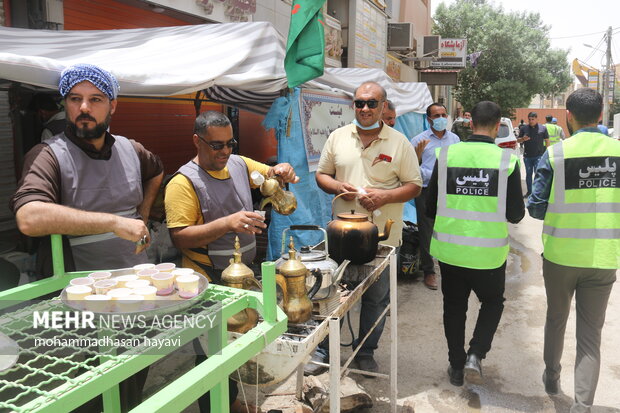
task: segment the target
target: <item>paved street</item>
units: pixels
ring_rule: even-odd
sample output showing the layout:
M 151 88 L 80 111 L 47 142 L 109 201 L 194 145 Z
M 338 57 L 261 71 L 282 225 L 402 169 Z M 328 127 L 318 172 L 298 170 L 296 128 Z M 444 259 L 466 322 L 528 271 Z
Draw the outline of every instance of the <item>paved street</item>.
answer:
M 575 351 L 575 329 L 574 304 L 567 328 L 565 347 L 562 363 L 561 396 L 549 397 L 544 391 L 541 380 L 543 368 L 542 356 L 543 336 L 546 302 L 542 276 L 540 252 L 542 248 L 540 237 L 543 222 L 532 219 L 527 215 L 519 225 L 510 225 L 511 245 L 507 273 L 505 310 L 491 351 L 483 362 L 484 386 L 466 385 L 460 388 L 450 385 L 447 379 L 447 347 L 443 333 L 441 292 L 426 290 L 420 280 L 399 280 L 399 405 L 406 400 L 414 401 L 416 413 L 435 412 L 567 412 L 573 397 L 573 374 Z M 593 413 L 620 412 L 620 353 L 617 348 L 620 343 L 620 289 L 617 284 L 612 292 L 603 334 L 602 365 Z M 479 303 L 473 294 L 471 298 L 466 341 L 470 339 Z M 380 366 L 389 366 L 389 354 L 381 354 Z M 388 412 L 387 406 L 380 402 L 372 412 Z M 359 377 L 362 383 L 376 389 L 374 381 Z M 379 391 L 387 397 L 388 385 L 380 384 Z M 387 334 L 384 334 L 383 346 L 387 348 Z

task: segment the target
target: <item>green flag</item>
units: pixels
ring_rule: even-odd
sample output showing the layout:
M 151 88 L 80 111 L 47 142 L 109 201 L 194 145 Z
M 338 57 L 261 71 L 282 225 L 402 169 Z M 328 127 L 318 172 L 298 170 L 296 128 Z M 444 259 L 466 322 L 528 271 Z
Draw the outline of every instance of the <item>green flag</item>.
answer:
M 324 53 L 325 45 L 324 32 L 321 9 L 326 0 L 294 0 L 292 5 L 291 18 L 284 64 L 289 87 L 293 87 L 322 75 L 324 70 Z

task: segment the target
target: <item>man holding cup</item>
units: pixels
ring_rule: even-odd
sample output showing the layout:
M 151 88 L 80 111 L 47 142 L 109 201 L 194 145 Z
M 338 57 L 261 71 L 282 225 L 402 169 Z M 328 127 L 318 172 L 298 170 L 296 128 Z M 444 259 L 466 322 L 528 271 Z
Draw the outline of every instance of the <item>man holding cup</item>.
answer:
M 256 254 L 255 235 L 265 230 L 264 215 L 254 211 L 252 206 L 250 174 L 255 171 L 269 177 L 278 175 L 287 183 L 297 183 L 299 179 L 291 165 L 287 163 L 278 164 L 272 167 L 232 153 L 237 144 L 230 121 L 224 114 L 216 111 L 202 112 L 196 119 L 192 139 L 198 155 L 181 167 L 166 186 L 165 201 L 167 223 L 172 241 L 183 254 L 182 267 L 191 268 L 206 276 L 213 282 L 220 284 L 222 271 L 227 267 L 233 254 L 235 236 L 239 237 L 243 263 L 250 265 Z M 237 399 L 237 383 L 230 381 L 231 412 L 257 411 L 255 407 L 247 409 Z M 202 413 L 211 411 L 208 394 L 199 399 L 200 409 Z M 206 358 L 198 355 L 197 364 Z

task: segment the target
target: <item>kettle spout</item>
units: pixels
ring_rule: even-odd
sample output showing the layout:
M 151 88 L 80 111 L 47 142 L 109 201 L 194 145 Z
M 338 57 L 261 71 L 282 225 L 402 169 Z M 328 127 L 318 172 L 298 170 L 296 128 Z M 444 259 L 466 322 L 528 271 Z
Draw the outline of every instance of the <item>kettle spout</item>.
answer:
M 261 210 L 265 210 L 266 205 L 273 202 L 271 197 L 266 197 L 268 198 L 263 198 L 263 199 L 260 204 L 259 209 Z
M 346 268 L 350 263 L 351 261 L 345 259 L 334 272 L 332 276 L 332 285 L 337 285 L 342 277 Z
M 382 241 L 387 239 L 388 237 L 389 239 L 391 227 L 394 222 L 393 220 L 389 219 L 388 219 L 385 224 L 384 231 L 383 233 L 379 233 L 378 236 L 378 241 Z

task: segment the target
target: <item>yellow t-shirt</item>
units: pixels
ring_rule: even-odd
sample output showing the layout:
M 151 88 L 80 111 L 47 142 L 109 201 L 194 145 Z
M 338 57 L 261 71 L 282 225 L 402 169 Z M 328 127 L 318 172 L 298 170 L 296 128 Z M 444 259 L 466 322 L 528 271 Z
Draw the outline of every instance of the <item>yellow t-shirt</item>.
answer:
M 419 164 L 414 148 L 404 135 L 390 127 L 384 126 L 376 139 L 365 149 L 358 135 L 356 125 L 350 124 L 337 129 L 331 133 L 322 151 L 317 171 L 334 177 L 336 180 L 349 183 L 357 187 L 363 187 L 385 189 L 393 189 L 401 186 L 405 183 L 411 183 L 422 186 Z M 388 218 L 394 221 L 389 238 L 381 243 L 393 246 L 399 246 L 402 238 L 402 227 L 403 203 L 389 203 L 379 209 L 380 215 L 374 217 L 373 221 L 379 227 L 379 232 L 383 232 L 385 223 Z M 360 213 L 369 213 L 356 201 L 346 201 L 339 197 L 334 204 L 334 210 L 335 214 L 354 210 Z
M 181 228 L 196 225 L 204 224 L 204 221 L 198 197 L 190 180 L 181 174 L 177 174 L 170 180 L 165 189 L 165 204 L 167 224 L 168 228 Z M 208 256 L 194 252 L 188 249 L 181 249 L 183 255 L 182 262 L 183 267 L 192 268 L 206 276 L 205 272 L 197 265 L 192 262 L 193 261 L 210 266 L 211 262 Z M 257 171 L 266 176 L 270 167 L 264 164 L 242 156 L 243 159 L 248 169 L 248 174 Z M 226 179 L 230 177 L 227 167 L 219 171 L 206 171 L 210 175 L 217 179 Z M 251 181 L 249 185 L 254 186 Z

